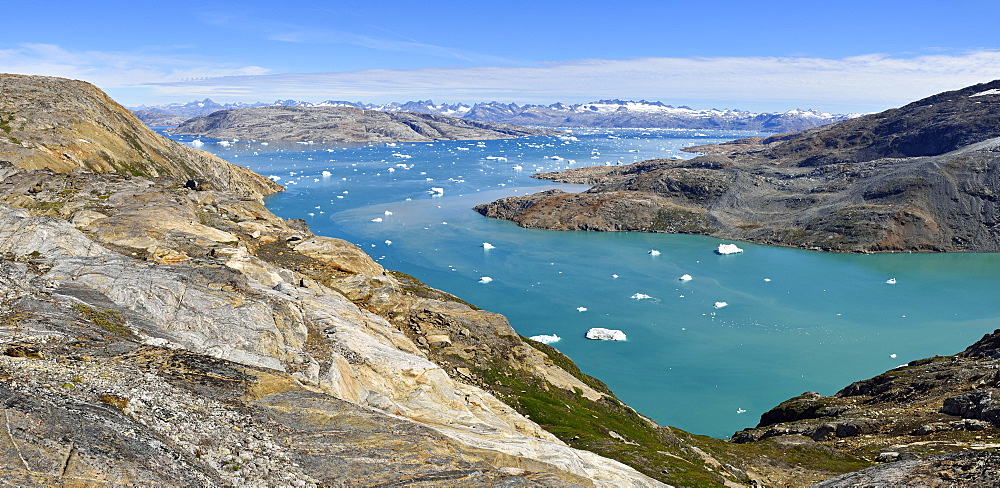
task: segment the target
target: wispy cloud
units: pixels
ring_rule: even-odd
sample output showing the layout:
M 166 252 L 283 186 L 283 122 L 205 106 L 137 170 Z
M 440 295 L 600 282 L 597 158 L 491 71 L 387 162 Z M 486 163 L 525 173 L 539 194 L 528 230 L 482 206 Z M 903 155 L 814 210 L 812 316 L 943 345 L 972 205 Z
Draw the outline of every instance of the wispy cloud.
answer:
M 433 98 L 448 101 L 496 100 L 523 102 L 584 101 L 608 97 L 676 101 L 709 101 L 743 108 L 749 104 L 776 106 L 847 107 L 860 110 L 873 110 L 904 103 L 927 95 L 990 80 L 1000 77 L 1000 51 L 980 51 L 948 55 L 943 54 L 901 58 L 875 54 L 838 59 L 783 57 L 642 58 L 622 60 L 593 59 L 525 67 L 430 68 L 411 70 L 370 70 L 329 73 L 292 73 L 257 76 L 236 76 L 156 85 L 156 89 L 174 93 L 186 92 L 219 97 L 251 92 L 263 99 L 285 97 L 311 99 L 332 98 L 375 101 Z
M 176 48 L 153 48 L 133 52 L 75 51 L 51 44 L 23 44 L 11 49 L 0 50 L 0 72 L 57 76 L 87 81 L 108 89 L 156 83 L 187 82 L 230 76 L 256 76 L 268 73 L 267 69 L 256 66 L 240 66 L 179 54 L 168 54 Z

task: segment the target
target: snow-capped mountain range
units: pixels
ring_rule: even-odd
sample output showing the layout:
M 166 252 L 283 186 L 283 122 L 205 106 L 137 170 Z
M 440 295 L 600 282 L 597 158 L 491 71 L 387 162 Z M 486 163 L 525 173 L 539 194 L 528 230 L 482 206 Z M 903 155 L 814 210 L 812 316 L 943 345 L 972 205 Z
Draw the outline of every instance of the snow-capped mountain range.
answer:
M 321 102 L 307 102 L 292 100 L 279 100 L 272 103 L 235 103 L 219 104 L 207 98 L 205 100 L 179 104 L 129 107 L 137 116 L 149 125 L 175 126 L 187 119 L 221 110 L 280 105 L 300 107 L 345 107 L 386 112 L 417 112 L 455 117 L 468 120 L 548 127 L 662 128 L 751 130 L 771 132 L 788 132 L 806 129 L 854 117 L 859 114 L 833 114 L 816 111 L 798 109 L 775 113 L 755 113 L 741 110 L 725 109 L 698 110 L 685 106 L 674 107 L 660 102 L 641 101 L 605 100 L 581 104 L 522 105 L 493 102 L 466 104 L 437 104 L 429 100 L 382 104 L 329 100 Z

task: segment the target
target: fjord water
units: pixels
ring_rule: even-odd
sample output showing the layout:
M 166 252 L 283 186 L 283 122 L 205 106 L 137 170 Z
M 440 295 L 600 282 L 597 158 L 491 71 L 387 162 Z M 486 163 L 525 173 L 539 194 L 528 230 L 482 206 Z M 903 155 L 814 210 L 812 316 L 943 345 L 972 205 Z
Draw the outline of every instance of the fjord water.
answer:
M 692 157 L 678 148 L 753 135 L 739 132 L 648 130 L 577 130 L 572 137 L 539 137 L 484 142 L 468 141 L 334 147 L 315 145 L 205 142 L 201 147 L 286 184 L 287 191 L 269 198 L 268 207 L 281 217 L 306 219 L 315 233 L 344 238 L 359 245 L 387 268 L 403 271 L 482 308 L 506 315 L 521 335 L 556 334 L 563 339 L 553 345 L 574 360 L 583 371 L 605 381 L 623 401 L 662 424 L 721 438 L 757 423 L 760 414 L 788 398 L 810 390 L 826 394 L 915 359 L 956 353 L 1000 325 L 1000 307 L 996 306 L 1000 281 L 1000 254 L 911 254 L 841 255 L 740 243 L 743 254 L 720 256 L 712 251 L 723 241 L 700 236 L 629 233 L 558 232 L 522 229 L 507 221 L 486 219 L 470 209 L 477 204 L 552 187 L 581 192 L 584 187 L 530 179 L 533 172 L 602 164 L 621 164 L 661 157 Z M 591 327 L 617 328 L 628 334 L 625 342 L 589 341 L 583 335 Z M 684 273 L 694 277 L 688 282 L 677 280 Z

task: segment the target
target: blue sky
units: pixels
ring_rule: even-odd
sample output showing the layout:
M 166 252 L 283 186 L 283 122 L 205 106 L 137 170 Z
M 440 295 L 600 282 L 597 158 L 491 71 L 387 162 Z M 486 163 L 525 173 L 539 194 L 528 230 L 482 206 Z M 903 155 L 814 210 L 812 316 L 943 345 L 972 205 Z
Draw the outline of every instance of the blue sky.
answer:
M 864 112 L 886 109 L 934 93 L 1000 78 L 1000 35 L 995 25 L 1000 6 L 995 0 L 806 2 L 802 1 L 506 1 L 502 2 L 438 1 L 333 2 L 299 1 L 48 2 L 42 1 L 6 3 L 0 39 L 0 72 L 63 76 L 92 82 L 126 105 L 180 102 L 209 97 L 219 102 L 264 101 L 287 98 L 316 101 L 331 99 L 378 103 L 431 98 L 437 102 L 579 103 L 605 98 L 658 100 L 676 105 L 757 110 L 812 108 L 837 112 Z

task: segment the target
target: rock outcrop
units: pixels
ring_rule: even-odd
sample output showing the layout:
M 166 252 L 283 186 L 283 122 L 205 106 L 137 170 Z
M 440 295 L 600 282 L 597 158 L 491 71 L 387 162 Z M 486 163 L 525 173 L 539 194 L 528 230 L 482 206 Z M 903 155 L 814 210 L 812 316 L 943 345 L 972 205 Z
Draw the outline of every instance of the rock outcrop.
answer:
M 442 140 L 504 139 L 536 135 L 552 135 L 562 133 L 546 129 L 537 129 L 507 124 L 472 121 L 446 116 L 405 112 L 384 112 L 346 107 L 306 107 L 270 106 L 220 111 L 190 119 L 179 125 L 172 133 L 220 139 L 261 140 L 275 140 L 299 142 L 416 142 Z
M 128 111 L 92 85 L 79 81 L 48 77 L 0 74 L 0 161 L 10 161 L 18 168 L 33 169 L 45 168 L 60 172 L 85 170 L 151 178 L 163 177 L 182 183 L 192 180 L 254 198 L 283 190 L 279 185 L 245 168 L 233 165 L 207 153 L 178 144 L 152 131 Z
M 483 215 L 511 220 L 524 227 L 563 230 L 636 231 L 701 234 L 760 243 L 841 252 L 933 251 L 1000 252 L 1000 172 L 1000 124 L 1000 80 L 934 96 L 897 109 L 796 133 L 693 149 L 711 153 L 691 160 L 652 160 L 625 166 L 582 168 L 535 176 L 556 181 L 594 185 L 590 190 L 576 195 L 557 191 L 504 199 L 475 207 Z
M 788 400 L 762 415 L 757 427 L 736 433 L 733 442 L 752 445 L 763 442 L 796 442 L 825 446 L 866 459 L 886 464 L 832 479 L 816 485 L 825 487 L 870 486 L 958 486 L 981 487 L 996 486 L 997 449 L 1000 445 L 1000 406 L 994 399 L 1000 386 L 1000 361 L 991 354 L 1000 338 L 1000 328 L 957 355 L 916 360 L 870 379 L 853 383 L 830 397 L 810 391 Z

